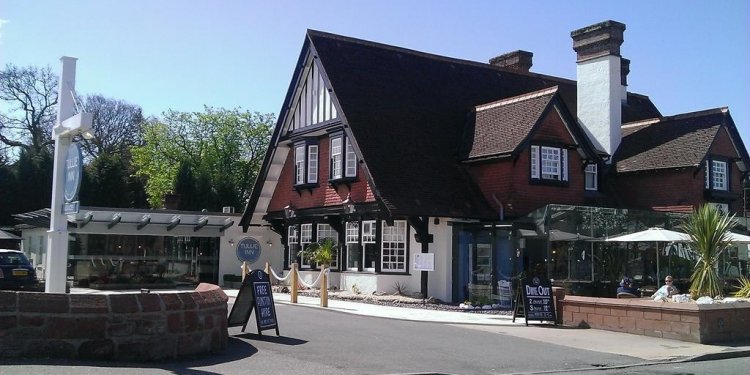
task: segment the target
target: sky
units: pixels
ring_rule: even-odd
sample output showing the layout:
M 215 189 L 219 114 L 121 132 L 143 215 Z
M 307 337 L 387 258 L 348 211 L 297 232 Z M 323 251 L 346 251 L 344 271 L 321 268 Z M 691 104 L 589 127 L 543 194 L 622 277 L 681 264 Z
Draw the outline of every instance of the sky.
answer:
M 570 31 L 609 19 L 627 24 L 621 54 L 632 61 L 627 90 L 649 96 L 664 116 L 727 106 L 746 144 L 750 148 L 750 0 L 700 1 L 583 1 L 453 1 L 381 0 L 275 1 L 237 0 L 84 1 L 0 0 L 0 65 L 50 67 L 59 74 L 61 56 L 78 57 L 76 87 L 78 94 L 100 94 L 142 106 L 145 114 L 157 116 L 167 110 L 203 111 L 204 105 L 279 114 L 307 29 L 314 29 L 450 57 L 485 62 L 494 56 L 520 49 L 534 53 L 532 71 L 575 80 L 576 66 Z

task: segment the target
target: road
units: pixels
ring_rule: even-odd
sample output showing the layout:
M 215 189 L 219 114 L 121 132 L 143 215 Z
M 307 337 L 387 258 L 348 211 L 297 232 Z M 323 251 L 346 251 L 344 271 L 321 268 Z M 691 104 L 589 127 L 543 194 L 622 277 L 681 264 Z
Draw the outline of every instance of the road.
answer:
M 681 370 L 663 365 L 643 367 L 613 368 L 602 371 L 602 367 L 630 365 L 644 362 L 637 358 L 596 352 L 529 340 L 494 331 L 447 324 L 395 320 L 347 314 L 334 311 L 282 304 L 276 304 L 281 336 L 276 338 L 274 330 L 265 331 L 262 337 L 255 335 L 254 317 L 251 318 L 247 333 L 242 333 L 239 327 L 230 328 L 230 339 L 228 348 L 224 353 L 185 360 L 142 363 L 120 363 L 38 359 L 0 360 L 0 374 L 112 374 L 276 374 L 280 375 L 303 374 L 397 374 L 420 373 L 443 374 L 490 374 L 556 372 L 578 373 L 587 369 L 598 369 L 597 373 L 630 374 L 645 374 L 657 369 L 664 374 L 709 373 L 713 375 L 720 374 L 707 363 L 678 364 L 681 366 L 695 366 L 696 371 Z M 731 361 L 745 367 L 750 364 L 750 359 Z

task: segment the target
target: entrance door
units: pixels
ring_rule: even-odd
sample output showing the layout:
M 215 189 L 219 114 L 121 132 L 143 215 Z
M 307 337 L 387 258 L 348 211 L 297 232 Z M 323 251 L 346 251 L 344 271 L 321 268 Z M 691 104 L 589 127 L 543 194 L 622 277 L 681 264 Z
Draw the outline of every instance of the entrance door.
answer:
M 495 276 L 494 271 L 494 263 L 492 238 L 489 231 L 481 230 L 474 235 L 474 242 L 469 249 L 470 278 L 468 283 L 469 299 L 474 304 L 484 305 L 491 303 L 491 298 Z

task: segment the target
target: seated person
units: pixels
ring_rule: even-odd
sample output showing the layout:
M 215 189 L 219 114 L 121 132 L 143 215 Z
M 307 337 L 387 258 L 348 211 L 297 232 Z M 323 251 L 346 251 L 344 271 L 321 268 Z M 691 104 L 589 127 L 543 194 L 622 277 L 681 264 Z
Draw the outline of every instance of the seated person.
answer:
M 621 281 L 617 290 L 618 294 L 622 293 L 626 293 L 631 294 L 636 296 L 639 295 L 637 288 L 634 288 L 631 281 L 629 277 L 625 276 Z
M 662 300 L 666 300 L 670 298 L 674 295 L 679 294 L 679 290 L 673 286 L 673 280 L 672 276 L 666 276 L 665 280 L 665 284 L 656 291 L 653 296 L 653 299 L 657 301 Z

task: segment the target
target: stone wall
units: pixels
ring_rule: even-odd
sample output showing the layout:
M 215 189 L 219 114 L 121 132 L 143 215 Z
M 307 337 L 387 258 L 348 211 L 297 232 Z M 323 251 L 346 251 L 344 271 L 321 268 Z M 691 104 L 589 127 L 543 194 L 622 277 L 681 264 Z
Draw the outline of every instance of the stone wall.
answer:
M 622 299 L 566 296 L 559 302 L 562 306 L 562 319 L 565 326 L 588 326 L 592 328 L 679 340 L 706 344 L 750 339 L 750 303 L 734 303 L 703 305 L 688 303 L 659 302 L 648 299 Z
M 227 319 L 227 296 L 217 285 L 201 284 L 194 291 L 170 293 L 90 294 L 51 294 L 27 292 L 0 291 L 0 357 L 55 357 L 103 360 L 153 360 L 186 356 L 202 353 L 224 350 L 228 342 Z

